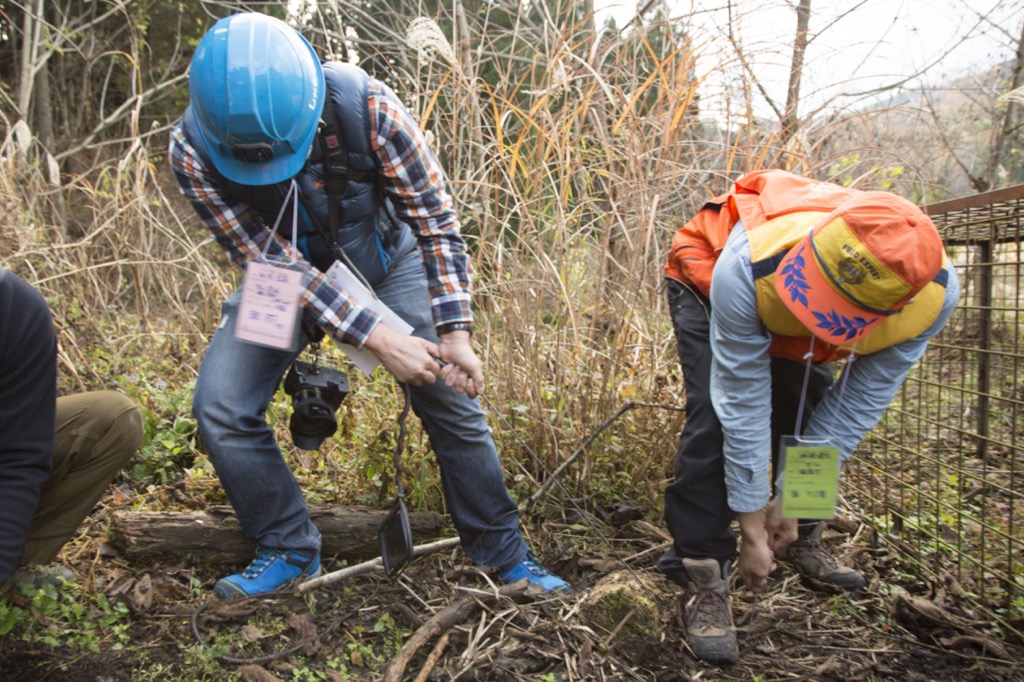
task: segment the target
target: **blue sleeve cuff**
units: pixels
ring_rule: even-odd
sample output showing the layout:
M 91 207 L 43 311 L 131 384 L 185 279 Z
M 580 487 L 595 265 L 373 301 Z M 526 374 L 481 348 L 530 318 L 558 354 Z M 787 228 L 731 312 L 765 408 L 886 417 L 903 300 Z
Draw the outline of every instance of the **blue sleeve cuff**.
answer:
M 764 508 L 769 502 L 771 498 L 771 489 L 768 469 L 751 470 L 731 464 L 727 460 L 725 464 L 725 477 L 728 503 L 731 510 L 737 513 L 743 513 L 757 511 Z

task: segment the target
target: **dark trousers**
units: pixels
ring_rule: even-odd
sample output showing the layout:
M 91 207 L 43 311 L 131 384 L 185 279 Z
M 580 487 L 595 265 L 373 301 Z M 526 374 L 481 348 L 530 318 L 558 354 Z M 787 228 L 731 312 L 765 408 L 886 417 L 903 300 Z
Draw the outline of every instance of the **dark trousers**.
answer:
M 684 380 L 686 418 L 675 461 L 674 479 L 665 489 L 664 518 L 674 541 L 673 547 L 659 559 L 658 567 L 670 579 L 685 586 L 687 581 L 682 565 L 682 558 L 697 559 L 715 558 L 723 565 L 734 558 L 737 548 L 737 538 L 730 525 L 736 515 L 728 506 L 725 482 L 722 428 L 711 401 L 710 378 L 712 355 L 709 333 L 711 308 L 710 301 L 695 288 L 669 279 L 667 294 Z M 771 395 L 764 398 L 772 402 L 771 440 L 772 470 L 776 472 L 780 438 L 794 433 L 806 368 L 804 364 L 772 357 L 771 366 L 772 384 Z M 812 410 L 824 396 L 833 379 L 829 366 L 814 366 L 811 371 L 802 424 L 806 426 Z M 815 522 L 800 523 L 801 536 L 809 534 Z

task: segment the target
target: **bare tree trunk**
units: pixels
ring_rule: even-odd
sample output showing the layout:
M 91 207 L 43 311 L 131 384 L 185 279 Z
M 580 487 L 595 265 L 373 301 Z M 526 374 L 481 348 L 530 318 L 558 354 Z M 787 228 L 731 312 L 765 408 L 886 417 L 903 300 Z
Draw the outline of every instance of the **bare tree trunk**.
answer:
M 23 17 L 23 41 L 21 47 L 17 103 L 19 118 L 29 127 L 33 88 L 35 82 L 36 64 L 41 38 L 42 27 L 41 14 L 44 0 L 35 0 L 25 7 Z M 30 138 L 17 145 L 19 163 L 27 162 L 27 154 L 30 147 Z
M 471 152 L 468 170 L 482 167 L 484 155 L 484 146 L 482 130 L 481 111 L 476 89 L 476 69 L 471 46 L 472 42 L 464 7 L 461 0 L 455 0 L 453 7 L 458 36 L 455 42 L 455 46 L 463 75 L 469 106 Z
M 44 36 L 45 17 L 43 0 L 32 0 L 25 6 L 22 25 L 24 38 L 21 47 L 17 103 L 19 117 L 30 132 L 18 147 L 18 163 L 26 165 L 39 161 L 41 171 L 48 181 L 52 223 L 63 235 L 64 216 L 64 204 L 60 189 L 60 178 L 59 167 L 52 154 L 54 140 L 53 109 L 51 105 L 51 87 L 47 65 L 49 56 L 54 48 L 45 46 L 44 42 L 53 43 L 53 36 Z M 37 143 L 38 157 L 32 157 L 33 140 Z
M 798 113 L 803 64 L 808 40 L 808 28 L 811 11 L 811 0 L 800 0 L 797 10 L 797 28 L 794 42 L 792 59 L 787 92 L 787 99 L 781 125 L 781 140 L 784 146 L 798 131 Z
M 34 134 L 38 141 L 46 151 L 52 154 L 54 142 L 53 117 L 53 109 L 50 103 L 51 91 L 48 68 L 44 62 L 36 72 L 33 103 L 31 107 L 31 121 Z M 58 184 L 58 178 L 48 178 L 54 185 Z
M 19 79 L 18 98 L 17 102 L 19 114 L 27 123 L 29 114 L 37 64 L 37 58 L 41 41 L 43 0 L 35 0 L 25 7 L 23 18 L 23 38 Z
M 991 148 L 982 178 L 972 178 L 972 183 L 978 192 L 985 192 L 999 185 L 999 175 L 1006 149 L 1010 146 L 1018 127 L 1018 114 L 1020 106 L 1015 98 L 1006 98 L 1006 108 L 1003 114 L 1001 124 L 994 133 Z M 1012 92 L 1020 88 L 1024 77 L 1024 24 L 1022 23 L 1021 34 L 1018 40 L 1014 63 L 1011 74 L 1011 81 L 1007 92 Z
M 582 8 L 584 19 L 583 29 L 587 38 L 592 44 L 596 43 L 596 37 L 595 9 L 593 0 L 582 0 Z
M 67 217 L 60 175 L 60 166 L 53 156 L 55 142 L 53 120 L 53 108 L 51 100 L 51 89 L 50 76 L 47 61 L 43 63 L 36 73 L 35 94 L 33 98 L 32 113 L 33 129 L 39 152 L 40 168 L 45 175 L 48 186 L 47 194 L 50 218 L 54 232 L 62 237 L 67 237 Z

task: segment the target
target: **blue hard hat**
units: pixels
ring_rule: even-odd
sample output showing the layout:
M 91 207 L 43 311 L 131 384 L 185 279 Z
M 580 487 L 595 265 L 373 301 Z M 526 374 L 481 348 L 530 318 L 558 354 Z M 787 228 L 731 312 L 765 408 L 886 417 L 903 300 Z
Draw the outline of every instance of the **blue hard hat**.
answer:
M 324 102 L 325 84 L 321 65 L 312 47 L 304 37 L 281 20 L 258 13 L 240 13 L 219 20 L 202 38 L 192 58 L 189 79 L 190 106 L 185 115 L 193 117 L 204 149 L 218 171 L 229 180 L 247 185 L 268 185 L 286 180 L 296 175 L 304 165 L 316 134 Z

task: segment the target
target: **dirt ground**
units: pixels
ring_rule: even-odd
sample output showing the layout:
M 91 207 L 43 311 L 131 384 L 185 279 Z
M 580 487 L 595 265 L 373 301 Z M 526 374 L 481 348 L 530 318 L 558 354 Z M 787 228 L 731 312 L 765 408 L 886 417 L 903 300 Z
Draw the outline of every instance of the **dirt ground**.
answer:
M 131 607 L 131 647 L 94 654 L 9 640 L 0 642 L 0 680 L 63 682 L 126 682 L 140 679 L 188 679 L 189 653 L 213 646 L 221 659 L 205 664 L 252 681 L 379 679 L 495 681 L 646 680 L 665 682 L 700 680 L 768 681 L 773 680 L 948 680 L 988 682 L 1024 680 L 1024 644 L 1016 633 L 996 637 L 986 613 L 957 598 L 956 585 L 913 582 L 886 551 L 855 546 L 847 534 L 834 530 L 826 535 L 835 554 L 865 572 L 869 586 L 855 595 L 827 594 L 803 584 L 788 565 L 777 564 L 767 591 L 756 596 L 734 584 L 733 603 L 741 650 L 741 662 L 723 667 L 696 660 L 686 646 L 679 611 L 680 592 L 657 573 L 653 562 L 664 547 L 664 535 L 643 521 L 620 528 L 614 541 L 617 553 L 568 552 L 548 560 L 549 567 L 566 577 L 578 590 L 573 598 L 536 598 L 520 594 L 497 598 L 487 575 L 466 565 L 460 551 L 416 559 L 396 582 L 376 573 L 329 585 L 314 592 L 225 605 L 203 596 L 222 571 L 207 566 L 128 566 L 116 557 L 73 568 L 92 573 L 96 588 Z M 337 660 L 344 660 L 348 678 L 337 673 Z M 608 585 L 625 585 L 628 589 L 601 592 Z

